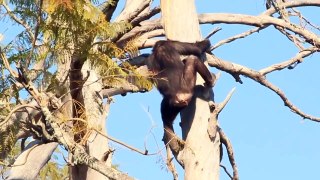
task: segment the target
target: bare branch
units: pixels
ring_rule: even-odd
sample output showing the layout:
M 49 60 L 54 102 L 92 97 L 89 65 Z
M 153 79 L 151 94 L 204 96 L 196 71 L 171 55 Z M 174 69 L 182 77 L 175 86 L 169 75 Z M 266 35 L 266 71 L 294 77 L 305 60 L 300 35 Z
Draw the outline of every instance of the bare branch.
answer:
M 120 14 L 115 20 L 115 22 L 125 21 L 126 22 L 130 22 L 146 8 L 150 5 L 151 0 L 137 0 L 133 1 L 127 1 L 126 4 L 125 8 L 123 10 Z
M 136 86 L 132 85 L 124 85 L 120 88 L 116 88 L 104 89 L 102 90 L 103 98 L 108 98 L 116 95 L 120 95 L 120 94 L 124 95 L 129 92 L 133 93 L 137 92 L 141 92 L 143 93 L 147 91 L 144 89 L 140 89 Z
M 220 103 L 216 106 L 215 111 L 214 109 L 215 114 L 219 114 L 223 109 L 229 101 L 230 100 L 232 96 L 235 91 L 236 88 L 234 87 L 228 94 L 224 101 Z
M 316 34 L 305 29 L 301 27 L 285 21 L 280 19 L 275 18 L 265 15 L 253 16 L 249 15 L 235 14 L 231 14 L 221 13 L 217 14 L 211 13 L 212 14 L 208 13 L 209 14 L 203 14 L 199 15 L 199 19 L 200 23 L 204 24 L 205 23 L 213 23 L 218 24 L 216 23 L 237 24 L 241 24 L 255 26 L 260 27 L 264 27 L 269 25 L 273 25 L 280 26 L 302 36 L 302 37 L 307 40 L 305 41 L 315 46 L 320 46 L 320 39 Z
M 227 39 L 223 40 L 220 41 L 210 48 L 210 52 L 211 51 L 218 48 L 219 47 L 225 44 L 229 43 L 238 39 L 244 38 L 256 32 L 258 32 L 263 29 L 267 27 L 258 27 L 242 33 L 231 37 Z
M 296 63 L 298 63 L 302 62 L 303 58 L 307 57 L 320 50 L 318 49 L 320 48 L 316 48 L 312 47 L 313 48 L 306 49 L 301 51 L 294 57 L 289 60 L 276 64 L 270 66 L 266 68 L 260 70 L 259 72 L 263 75 L 267 75 L 267 74 L 277 70 L 281 70 L 285 68 L 287 68 Z
M 124 43 L 135 37 L 137 37 L 146 32 L 153 31 L 151 30 L 161 29 L 162 27 L 161 22 L 160 24 L 160 19 L 156 19 L 154 20 L 140 22 L 141 26 L 137 26 L 135 27 L 130 31 L 125 34 L 118 40 L 117 41 L 117 45 L 120 47 L 122 47 Z
M 178 180 L 178 174 L 176 170 L 175 166 L 173 162 L 173 159 L 172 152 L 169 146 L 166 146 L 167 161 L 166 162 L 168 168 L 171 173 L 172 173 L 173 177 L 174 180 Z
M 283 101 L 285 105 L 289 108 L 295 113 L 302 117 L 302 118 L 312 120 L 310 121 L 320 122 L 320 118 L 309 115 L 303 112 L 299 109 L 292 103 L 291 103 L 282 91 L 277 87 L 273 85 L 273 84 L 266 80 L 265 75 L 260 72 L 254 70 L 241 65 L 221 60 L 213 55 L 210 57 L 207 56 L 209 66 L 215 67 L 219 69 L 227 72 L 231 74 L 236 74 L 243 75 L 257 82 L 271 90 L 275 92 Z
M 148 151 L 147 150 L 143 151 L 140 150 L 131 146 L 126 144 L 127 143 L 121 142 L 121 141 L 114 138 L 110 136 L 106 135 L 103 133 L 95 129 L 91 129 L 94 131 L 106 138 L 125 147 L 140 154 L 144 155 L 148 155 Z
M 211 31 L 205 38 L 205 39 L 209 39 L 212 35 L 216 34 L 217 32 L 221 30 L 220 26 L 219 28 L 216 28 Z
M 238 168 L 237 167 L 234 156 L 234 153 L 231 142 L 230 141 L 226 135 L 222 130 L 221 128 L 217 128 L 219 129 L 219 132 L 221 143 L 225 145 L 229 159 L 229 161 L 233 169 L 233 176 L 232 180 L 239 180 Z
M 221 41 L 215 44 L 211 49 L 211 51 L 223 45 L 224 44 L 231 42 L 235 40 L 243 38 L 261 30 L 267 27 L 268 26 L 264 26 L 262 27 L 258 27 L 242 33 L 229 38 Z M 302 6 L 320 6 L 320 1 L 318 0 L 316 1 L 289 1 L 291 2 L 282 3 L 282 7 L 288 8 Z M 277 12 L 277 10 L 273 7 L 260 15 L 269 15 L 269 16 Z M 295 37 L 289 36 L 288 33 L 283 33 L 292 41 L 296 43 L 299 48 L 301 48 L 297 43 L 297 38 Z M 311 24 L 310 21 L 309 24 Z M 281 31 L 282 33 L 284 32 L 282 31 Z
M 159 13 L 160 13 L 161 10 L 160 7 L 156 7 L 152 9 L 147 12 L 144 13 L 139 15 L 139 16 L 135 18 L 130 22 L 132 25 L 132 26 L 136 27 L 135 26 L 139 25 L 139 23 L 145 20 L 147 20 L 151 18 L 153 16 Z
M 282 6 L 288 8 L 296 7 L 300 7 L 305 6 L 303 7 L 312 6 L 316 6 L 320 7 L 320 0 L 305 0 L 301 1 L 288 1 L 284 3 L 282 3 Z M 275 13 L 276 12 L 278 11 L 273 7 L 269 9 L 265 12 L 263 14 L 267 15 L 271 15 Z
M 153 47 L 154 45 L 158 40 L 154 39 L 151 38 L 163 36 L 165 35 L 165 33 L 163 29 L 155 29 L 157 30 L 153 30 L 145 33 L 140 36 L 135 44 L 139 49 Z
M 123 10 L 120 14 L 115 20 L 115 22 L 119 22 L 123 21 L 126 22 L 130 22 L 136 17 L 144 10 L 148 7 L 150 6 L 150 4 L 151 0 L 136 0 L 134 1 L 127 1 L 126 7 Z M 125 31 L 127 32 L 119 32 L 116 37 L 112 38 L 111 41 L 114 42 L 118 41 L 123 35 L 127 34 L 130 30 L 129 29 Z

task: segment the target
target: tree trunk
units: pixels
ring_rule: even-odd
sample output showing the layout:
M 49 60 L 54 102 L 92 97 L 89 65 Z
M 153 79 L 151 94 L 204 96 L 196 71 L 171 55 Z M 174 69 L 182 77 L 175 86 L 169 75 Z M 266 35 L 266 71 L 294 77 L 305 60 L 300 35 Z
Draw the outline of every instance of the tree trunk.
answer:
M 220 138 L 218 134 L 211 140 L 208 133 L 208 124 L 210 116 L 210 110 L 208 104 L 209 99 L 205 100 L 198 98 L 209 92 L 204 88 L 196 88 L 195 97 L 188 107 L 181 113 L 181 123 L 183 138 L 185 141 L 184 149 L 175 157 L 184 165 L 185 173 L 185 180 L 204 179 L 208 179 L 215 180 L 219 179 L 220 148 Z M 200 28 L 194 0 L 161 0 L 162 22 L 164 26 L 166 35 L 168 39 L 186 42 L 193 42 L 201 40 Z M 197 84 L 203 85 L 203 81 L 199 75 L 197 78 Z
M 89 135 L 84 138 L 87 138 L 86 144 L 85 146 L 89 155 L 94 157 L 102 161 L 110 167 L 111 167 L 111 153 L 108 154 L 109 151 L 108 140 L 96 131 L 106 134 L 105 124 L 105 120 L 103 116 L 103 101 L 101 93 L 102 88 L 102 84 L 101 79 L 95 71 L 95 69 L 89 65 L 88 59 L 84 64 L 81 71 L 83 76 L 86 76 L 86 81 L 82 89 L 83 100 L 87 122 L 87 135 Z M 94 170 L 89 168 L 85 165 L 77 165 L 71 168 L 71 175 L 72 179 L 77 180 L 95 179 L 104 180 L 108 180 L 109 178 Z

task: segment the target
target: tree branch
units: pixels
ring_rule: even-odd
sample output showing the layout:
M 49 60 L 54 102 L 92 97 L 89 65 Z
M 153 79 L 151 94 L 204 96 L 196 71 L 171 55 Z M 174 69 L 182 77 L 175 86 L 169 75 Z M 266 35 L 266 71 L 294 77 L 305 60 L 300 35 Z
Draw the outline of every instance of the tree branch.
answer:
M 241 65 L 221 60 L 213 55 L 211 56 L 207 57 L 209 66 L 215 67 L 223 71 L 227 72 L 231 74 L 236 74 L 243 75 L 257 82 L 271 90 L 277 94 L 283 101 L 285 105 L 289 108 L 295 113 L 302 117 L 302 118 L 312 120 L 310 121 L 320 122 L 320 118 L 312 116 L 303 112 L 299 109 L 292 103 L 289 100 L 281 90 L 268 81 L 266 79 L 263 73 L 259 71 L 254 70 Z
M 233 169 L 233 176 L 232 180 L 239 180 L 238 168 L 237 167 L 234 156 L 234 153 L 231 142 L 230 141 L 226 135 L 219 126 L 218 128 L 220 130 L 218 130 L 219 132 L 221 143 L 225 145 L 227 152 L 229 160 L 230 163 Z
M 315 46 L 320 47 L 320 39 L 316 34 L 305 29 L 297 25 L 287 22 L 283 20 L 264 15 L 255 16 L 238 14 L 215 13 L 210 13 L 206 14 L 203 14 L 199 15 L 199 20 L 201 24 L 213 23 L 216 24 L 220 23 L 233 24 L 241 24 L 255 26 L 260 27 L 264 27 L 270 25 L 274 25 L 282 27 L 302 36 L 302 37 L 307 40 L 305 41 Z
M 145 20 L 147 20 L 151 18 L 153 16 L 159 13 L 160 13 L 161 10 L 160 7 L 156 7 L 152 9 L 147 12 L 144 13 L 139 15 L 139 16 L 135 18 L 130 22 L 132 25 L 132 26 L 136 27 L 135 26 L 139 25 L 139 23 Z
M 48 161 L 51 157 L 52 154 L 58 145 L 58 143 L 54 142 L 43 144 L 39 141 L 36 141 L 29 143 L 25 150 L 20 154 L 13 165 L 11 169 L 11 172 L 8 178 L 9 179 L 13 180 L 14 179 L 34 179 L 38 176 L 41 169 Z
M 279 71 L 285 68 L 287 68 L 294 64 L 299 63 L 303 61 L 303 58 L 307 57 L 311 55 L 316 52 L 319 52 L 319 48 L 317 48 L 311 47 L 313 48 L 305 49 L 301 51 L 294 57 L 286 61 L 276 64 L 270 66 L 260 70 L 259 72 L 263 75 L 267 75 L 267 74 L 277 70 Z

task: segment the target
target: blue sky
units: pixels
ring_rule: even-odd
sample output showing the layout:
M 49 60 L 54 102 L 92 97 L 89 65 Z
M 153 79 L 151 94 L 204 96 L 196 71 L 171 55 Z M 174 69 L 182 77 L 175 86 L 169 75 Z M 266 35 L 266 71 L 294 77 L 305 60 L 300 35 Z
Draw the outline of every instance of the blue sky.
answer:
M 318 123 L 305 120 L 290 111 L 276 94 L 247 78 L 242 77 L 243 85 L 236 83 L 229 74 L 222 72 L 222 76 L 214 88 L 216 102 L 221 102 L 232 88 L 236 86 L 236 91 L 228 104 L 219 116 L 219 123 L 232 142 L 239 171 L 240 178 L 247 180 L 279 180 L 288 179 L 293 180 L 314 179 L 318 176 L 320 157 L 319 151 L 320 145 L 318 138 L 320 134 Z M 156 152 L 163 147 L 162 139 L 163 131 L 159 105 L 162 100 L 157 90 L 146 93 L 129 94 L 125 97 L 116 96 L 111 108 L 110 115 L 107 121 L 108 134 L 138 148 L 143 149 L 145 141 L 150 153 Z M 269 65 L 289 59 L 297 53 L 297 49 L 284 37 L 271 27 L 247 38 L 239 40 L 216 49 L 213 53 L 221 58 L 259 70 Z M 320 105 L 319 82 L 320 71 L 318 70 L 320 55 L 316 54 L 308 58 L 293 70 L 285 70 L 268 75 L 268 79 L 283 90 L 291 101 L 303 111 L 316 116 L 320 116 L 319 103 Z M 165 169 L 165 152 L 155 156 L 143 156 L 129 150 L 117 144 L 112 143 L 112 147 L 116 149 L 113 161 L 120 169 L 141 180 L 155 180 L 172 179 L 172 175 Z M 228 0 L 222 1 L 203 0 L 196 1 L 198 12 L 210 12 L 239 13 L 257 15 L 264 11 L 264 0 L 257 1 L 253 0 Z M 238 25 L 219 25 L 208 25 L 202 26 L 202 32 L 205 37 L 215 26 L 223 29 L 210 39 L 213 44 L 223 39 L 242 32 L 250 27 Z M 315 24 L 320 24 L 320 9 L 312 8 L 303 8 L 304 15 L 311 18 Z M 1 32 L 6 36 L 4 43 L 11 39 L 13 31 L 7 31 L 5 27 Z M 226 165 L 231 170 L 225 154 L 222 164 Z M 179 116 L 175 122 L 175 129 L 179 132 Z M 221 180 L 229 179 L 221 169 Z M 180 179 L 183 179 L 183 171 L 178 167 Z M 211 72 L 219 72 L 215 69 L 211 68 Z

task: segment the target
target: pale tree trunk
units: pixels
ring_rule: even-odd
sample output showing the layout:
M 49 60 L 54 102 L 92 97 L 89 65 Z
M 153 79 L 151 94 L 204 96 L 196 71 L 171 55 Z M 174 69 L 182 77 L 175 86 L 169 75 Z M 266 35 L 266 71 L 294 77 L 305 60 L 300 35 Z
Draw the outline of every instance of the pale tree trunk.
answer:
M 184 149 L 180 151 L 176 157 L 180 163 L 184 166 L 186 180 L 194 180 L 198 179 L 209 180 L 215 180 L 219 179 L 220 148 L 220 138 L 217 132 L 215 138 L 210 138 L 208 132 L 208 124 L 210 116 L 210 109 L 208 105 L 208 101 L 199 98 L 195 98 L 185 110 L 181 114 L 182 121 L 181 122 L 182 131 L 185 142 Z M 161 0 L 162 22 L 164 26 L 166 35 L 168 39 L 186 42 L 193 42 L 201 40 L 201 37 L 198 19 L 194 0 Z M 199 97 L 209 93 L 203 88 L 197 88 L 195 96 Z M 203 84 L 203 81 L 198 74 L 197 80 L 197 84 Z
M 109 151 L 108 140 L 97 132 L 98 131 L 100 132 L 106 135 L 105 120 L 103 105 L 103 98 L 101 93 L 102 87 L 102 81 L 99 75 L 96 73 L 94 68 L 90 67 L 89 63 L 85 63 L 82 73 L 89 72 L 90 76 L 89 77 L 84 85 L 83 90 L 84 100 L 87 118 L 88 120 L 88 129 L 93 129 L 98 130 L 96 131 L 91 131 L 87 141 L 87 145 L 88 153 L 92 156 L 104 162 L 107 166 L 111 167 L 111 157 L 112 153 L 108 153 Z M 94 179 L 101 180 L 108 179 L 107 177 L 96 171 L 89 168 L 87 174 L 87 180 Z

